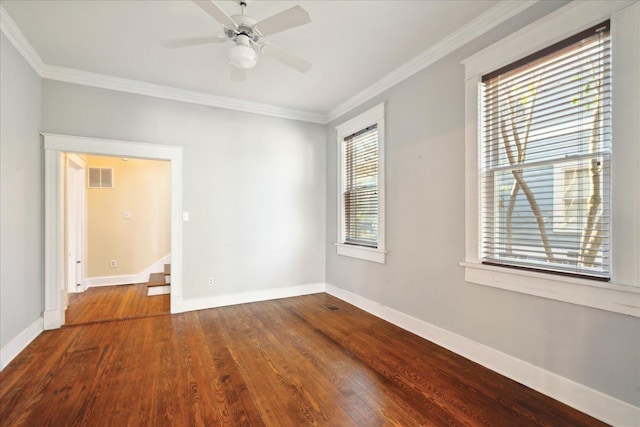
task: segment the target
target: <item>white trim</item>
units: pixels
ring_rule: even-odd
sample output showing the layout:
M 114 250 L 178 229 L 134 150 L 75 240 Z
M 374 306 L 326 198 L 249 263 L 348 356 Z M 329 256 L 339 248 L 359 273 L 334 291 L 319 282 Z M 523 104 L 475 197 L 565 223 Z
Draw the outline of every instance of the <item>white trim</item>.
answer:
M 105 151 L 124 153 L 119 157 L 142 158 L 149 158 L 150 156 L 162 160 L 173 160 L 182 158 L 182 147 L 176 146 L 117 140 L 113 140 L 89 137 L 64 135 L 42 132 L 41 133 L 45 138 L 45 150 L 53 150 L 71 152 L 78 152 L 88 154 L 104 154 Z
M 636 425 L 640 417 L 640 408 L 541 368 L 497 350 L 403 313 L 394 309 L 332 285 L 326 284 L 326 292 L 389 322 L 452 351 L 477 363 L 583 412 L 612 425 L 629 426 Z
M 47 79 L 112 90 L 195 104 L 203 105 L 257 114 L 323 124 L 327 123 L 326 115 L 307 111 L 285 108 L 267 104 L 220 96 L 128 79 L 63 67 L 45 64 L 37 52 L 4 8 L 0 5 L 0 29 L 14 46 L 40 77 Z
M 171 293 L 171 289 L 170 285 L 165 285 L 167 286 L 158 286 L 148 287 L 148 291 L 147 296 L 153 296 L 169 294 Z
M 16 49 L 39 76 L 42 77 L 45 65 L 37 52 L 29 42 L 17 25 L 6 11 L 2 5 L 0 5 L 0 29 Z
M 118 285 L 132 284 L 137 283 L 145 283 L 149 281 L 150 274 L 164 271 L 164 265 L 171 262 L 171 254 L 167 254 L 158 260 L 138 274 L 110 276 L 86 277 L 83 283 L 83 288 Z
M 346 256 L 384 264 L 386 260 L 386 255 L 387 251 L 378 249 L 354 245 L 338 243 L 333 243 L 335 244 L 338 255 Z
M 403 65 L 399 67 L 370 86 L 332 109 L 326 114 L 285 108 L 233 98 L 219 96 L 127 79 L 45 64 L 4 8 L 0 5 L 1 27 L 2 31 L 40 77 L 48 79 L 172 100 L 264 115 L 323 124 L 327 124 L 354 108 L 408 78 L 505 21 L 537 3 L 539 0 L 524 0 L 516 2 L 501 2 Z
M 640 256 L 640 241 L 636 238 L 640 232 L 640 193 L 629 191 L 633 182 L 640 182 L 640 173 L 635 165 L 640 157 L 637 141 L 640 136 L 640 125 L 637 119 L 640 114 L 638 75 L 640 71 L 640 30 L 640 2 L 626 1 L 574 1 L 552 13 L 464 60 L 465 77 L 465 261 L 459 265 L 464 266 L 466 280 L 470 282 L 633 316 L 640 317 L 640 273 L 638 260 Z M 613 47 L 614 78 L 613 131 L 615 137 L 611 163 L 612 171 L 611 240 L 612 246 L 611 283 L 564 278 L 558 276 L 525 272 L 507 268 L 482 266 L 480 262 L 480 249 L 479 234 L 481 218 L 479 205 L 480 181 L 478 174 L 480 163 L 478 143 L 479 125 L 479 83 L 482 75 L 552 44 L 608 18 L 612 20 L 611 36 Z
M 65 221 L 69 221 L 69 215 L 71 211 L 75 211 L 76 215 L 76 227 L 73 231 L 69 230 L 68 223 L 65 235 L 65 251 L 68 255 L 69 250 L 70 240 L 74 239 L 78 242 L 77 249 L 78 264 L 74 261 L 67 260 L 67 267 L 65 273 L 66 289 L 68 293 L 84 292 L 83 282 L 84 283 L 86 260 L 86 197 L 86 161 L 82 156 L 74 153 L 68 153 L 66 157 L 65 174 L 65 190 L 67 193 L 70 189 L 70 185 L 78 187 L 74 189 L 78 192 L 79 198 L 72 203 L 68 198 L 68 192 L 65 196 Z M 80 185 L 76 182 L 71 182 L 71 178 L 69 175 L 72 169 L 81 169 Z M 73 278 L 75 283 L 71 283 L 69 270 L 73 268 L 76 268 L 76 274 Z M 64 301 L 68 306 L 68 298 Z
M 461 266 L 465 267 L 465 280 L 469 282 L 507 290 L 556 300 L 609 311 L 636 317 L 640 317 L 640 288 L 558 275 L 523 270 L 511 269 L 477 263 L 467 263 L 461 262 Z
M 134 80 L 121 78 L 57 66 L 45 65 L 43 70 L 42 77 L 47 79 L 124 92 L 189 103 L 270 116 L 316 123 L 326 123 L 325 115 L 305 111 L 285 108 L 267 104 L 220 96 L 155 84 Z
M 6 344 L 0 351 L 0 372 L 21 352 L 43 331 L 43 318 L 40 317 Z
M 148 274 L 145 279 L 141 279 L 142 275 L 134 274 L 129 275 L 104 276 L 94 277 L 86 277 L 83 283 L 83 287 L 85 290 L 93 287 L 114 286 L 135 284 L 140 283 L 144 283 L 148 282 L 149 276 Z
M 381 103 L 335 127 L 337 134 L 337 163 L 338 167 L 337 186 L 337 215 L 338 231 L 336 247 L 336 252 L 340 255 L 381 263 L 386 263 L 386 229 L 385 206 L 386 199 L 385 188 L 385 146 L 386 142 L 385 127 L 385 104 Z M 344 207 L 343 192 L 344 171 L 343 152 L 344 139 L 348 136 L 375 124 L 378 128 L 378 235 L 377 248 L 373 249 L 344 243 L 345 239 L 343 224 Z
M 171 304 L 171 314 L 240 304 L 278 299 L 320 293 L 325 291 L 325 283 L 314 283 L 310 284 L 271 289 L 250 291 L 231 294 L 190 299 L 185 299 L 172 293 Z
M 551 45 L 602 21 L 618 11 L 634 3 L 635 0 L 586 1 L 574 1 L 552 13 L 521 29 L 488 47 L 465 59 L 461 62 L 465 67 L 465 78 L 472 78 L 492 71 Z
M 348 136 L 378 122 L 379 121 L 384 120 L 385 108 L 384 103 L 380 103 L 360 114 L 336 126 L 335 127 L 339 138 Z
M 64 185 L 61 172 L 65 152 L 74 152 L 122 157 L 131 157 L 164 160 L 169 160 L 171 165 L 171 252 L 172 274 L 172 291 L 175 295 L 182 296 L 182 147 L 178 146 L 148 144 L 144 143 L 42 133 L 44 137 L 45 163 L 45 281 L 44 329 L 58 329 L 64 322 L 64 264 L 65 260 L 63 244 L 64 240 L 64 203 L 62 191 Z
M 358 106 L 415 74 L 497 26 L 503 22 L 537 3 L 538 0 L 526 0 L 521 1 L 502 1 L 465 25 L 430 47 L 411 60 L 396 69 L 365 89 L 334 108 L 327 113 L 327 123 L 332 121 Z
M 44 226 L 45 230 L 44 279 L 44 304 L 43 321 L 45 330 L 59 328 L 64 322 L 64 309 L 65 293 L 64 270 L 65 266 L 64 245 L 64 174 L 63 166 L 64 162 L 64 153 L 56 150 L 45 150 L 45 173 L 44 177 L 45 187 L 45 209 Z

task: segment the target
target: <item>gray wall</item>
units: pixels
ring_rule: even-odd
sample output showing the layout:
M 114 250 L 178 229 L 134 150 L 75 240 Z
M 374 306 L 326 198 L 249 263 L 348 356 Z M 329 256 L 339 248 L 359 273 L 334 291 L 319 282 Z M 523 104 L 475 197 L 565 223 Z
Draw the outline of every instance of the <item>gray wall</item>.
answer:
M 9 341 L 41 317 L 43 305 L 44 234 L 43 157 L 40 129 L 41 81 L 39 77 L 3 34 L 0 34 L 0 201 L 0 347 L 4 347 Z
M 531 9 L 330 124 L 323 126 L 182 103 L 46 80 L 41 81 L 2 35 L 1 152 L 0 342 L 2 346 L 41 316 L 43 292 L 43 158 L 38 131 L 184 146 L 184 210 L 191 212 L 191 221 L 184 224 L 184 298 L 193 298 L 325 281 L 638 406 L 640 398 L 637 382 L 640 351 L 638 320 L 630 317 L 466 283 L 459 263 L 464 257 L 464 93 L 462 59 L 557 7 L 560 3 L 540 2 Z M 387 103 L 387 264 L 381 265 L 335 255 L 333 243 L 336 239 L 336 146 L 334 126 L 380 102 Z M 212 289 L 206 283 L 210 275 L 217 279 Z
M 42 127 L 44 132 L 183 146 L 183 210 L 190 212 L 190 221 L 183 225 L 183 298 L 193 298 L 324 282 L 325 190 L 325 127 L 320 125 L 201 106 L 47 80 L 43 80 Z M 215 277 L 215 287 L 208 287 L 207 277 Z
M 460 61 L 557 6 L 542 2 L 527 12 L 526 16 L 508 22 L 328 125 L 327 133 L 327 282 L 331 284 L 508 354 L 634 405 L 640 406 L 638 383 L 640 376 L 640 321 L 636 318 L 464 282 L 464 269 L 457 264 L 464 259 L 465 206 L 464 167 L 464 69 Z M 387 263 L 383 265 L 337 255 L 333 245 L 337 235 L 336 213 L 337 195 L 336 135 L 335 126 L 380 102 L 386 103 L 386 196 Z

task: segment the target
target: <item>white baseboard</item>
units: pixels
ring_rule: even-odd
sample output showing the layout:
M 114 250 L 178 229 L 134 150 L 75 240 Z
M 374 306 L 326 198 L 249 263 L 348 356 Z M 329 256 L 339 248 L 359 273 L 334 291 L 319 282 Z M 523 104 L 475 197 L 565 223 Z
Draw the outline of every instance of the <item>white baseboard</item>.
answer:
M 10 341 L 0 350 L 0 372 L 22 351 L 43 331 L 43 318 L 39 318 L 30 325 Z
M 319 293 L 325 291 L 325 283 L 315 283 L 306 285 L 294 286 L 281 288 L 238 293 L 211 297 L 206 297 L 195 299 L 184 299 L 181 297 L 172 297 L 171 302 L 171 314 L 233 305 L 283 298 Z
M 139 273 L 128 275 L 92 277 L 86 277 L 83 282 L 83 289 L 86 289 L 90 287 L 109 286 L 130 284 L 137 283 L 144 283 L 148 282 L 150 274 L 164 271 L 164 265 L 171 263 L 171 254 L 169 253 Z
M 63 323 L 64 325 L 64 312 L 61 313 L 59 310 L 45 310 L 43 313 L 43 326 L 44 330 L 51 330 L 60 328 Z
M 170 294 L 170 285 L 166 285 L 164 286 L 158 286 L 148 287 L 148 291 L 147 296 L 155 296 L 159 295 Z
M 83 286 L 85 290 L 92 287 L 123 285 L 148 282 L 149 276 L 145 279 L 140 280 L 140 275 L 135 274 L 131 275 L 106 276 L 98 277 L 89 277 L 84 279 Z
M 504 353 L 403 313 L 381 304 L 327 283 L 326 292 L 357 307 L 430 341 L 548 396 L 609 424 L 619 426 L 640 426 L 640 408 L 531 364 Z

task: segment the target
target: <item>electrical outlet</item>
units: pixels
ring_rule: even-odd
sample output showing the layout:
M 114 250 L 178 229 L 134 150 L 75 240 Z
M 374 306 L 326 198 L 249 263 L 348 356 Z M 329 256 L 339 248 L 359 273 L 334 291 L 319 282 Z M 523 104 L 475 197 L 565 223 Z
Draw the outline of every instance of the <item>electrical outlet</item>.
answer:
M 208 285 L 210 286 L 214 286 L 214 279 L 215 278 L 211 277 L 208 280 Z
M 117 261 L 114 259 L 113 258 L 110 262 L 110 268 L 116 268 L 117 266 Z

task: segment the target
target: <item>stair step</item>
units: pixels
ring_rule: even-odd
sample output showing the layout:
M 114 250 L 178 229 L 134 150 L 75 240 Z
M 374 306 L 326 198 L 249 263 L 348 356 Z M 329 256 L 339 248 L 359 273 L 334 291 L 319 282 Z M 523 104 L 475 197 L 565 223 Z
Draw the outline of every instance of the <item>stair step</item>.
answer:
M 170 275 L 171 273 L 171 264 L 165 264 L 164 267 L 164 275 Z
M 149 278 L 148 287 L 161 286 L 165 286 L 169 283 L 166 282 L 165 275 L 164 273 L 152 273 Z

